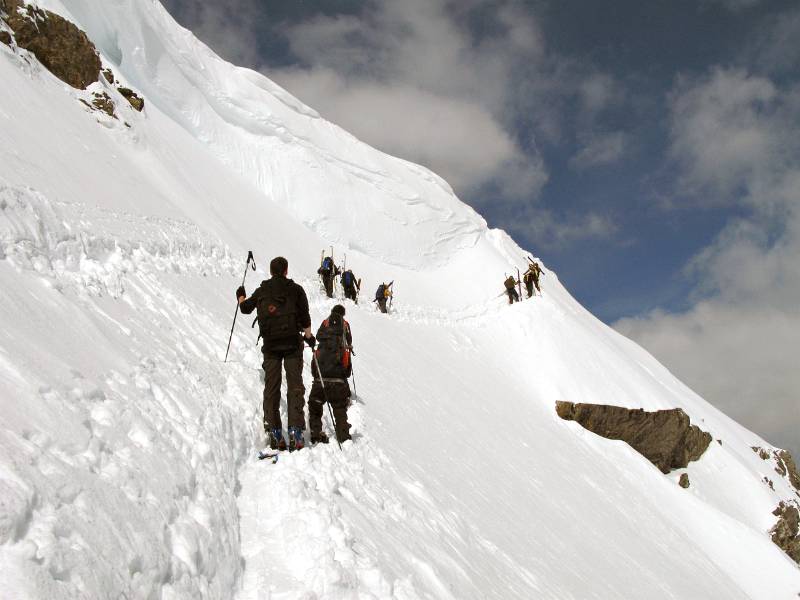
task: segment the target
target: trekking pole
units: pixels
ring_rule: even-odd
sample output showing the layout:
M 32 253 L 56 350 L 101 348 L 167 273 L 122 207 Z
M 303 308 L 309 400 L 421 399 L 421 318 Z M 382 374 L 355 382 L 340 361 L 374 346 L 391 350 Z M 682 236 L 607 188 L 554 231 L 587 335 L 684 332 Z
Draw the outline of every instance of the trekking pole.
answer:
M 250 266 L 254 272 L 256 270 L 256 266 L 253 255 L 252 251 L 248 251 L 246 266 L 244 272 L 242 283 L 242 287 L 244 286 L 247 273 Z M 234 330 L 236 319 L 239 313 L 239 303 L 237 297 L 237 303 L 228 343 L 225 356 L 224 362 L 227 362 L 227 358 L 228 356 Z
M 351 375 L 353 382 L 353 389 L 354 395 L 356 398 L 358 397 L 356 383 L 353 366 L 351 361 Z
M 334 418 L 332 410 L 327 394 L 324 383 L 323 378 L 315 353 L 312 348 L 312 360 L 316 366 L 317 372 L 322 389 L 324 398 L 329 410 L 329 414 L 334 428 L 334 435 L 338 444 L 339 448 L 343 451 L 343 449 L 340 441 L 339 441 L 335 418 Z

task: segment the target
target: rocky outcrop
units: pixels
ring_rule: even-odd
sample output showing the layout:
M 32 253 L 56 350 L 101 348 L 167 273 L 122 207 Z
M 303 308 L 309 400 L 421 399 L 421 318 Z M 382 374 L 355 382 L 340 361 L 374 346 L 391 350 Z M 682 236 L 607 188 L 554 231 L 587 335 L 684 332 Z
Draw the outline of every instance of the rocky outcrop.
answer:
M 797 507 L 792 505 L 781 502 L 772 514 L 778 517 L 778 521 L 770 532 L 772 541 L 791 557 L 796 562 L 800 565 L 800 512 Z
M 13 38 L 12 38 L 11 34 L 6 31 L 0 30 L 0 43 L 10 46 L 12 45 Z
M 71 86 L 80 89 L 85 89 L 100 77 L 101 61 L 94 45 L 82 30 L 57 14 L 26 4 L 20 0 L 0 0 L 0 8 L 4 14 L 4 19 L 13 33 L 18 47 L 28 50 L 54 75 Z
M 102 93 L 93 93 L 94 98 L 92 102 L 93 107 L 104 112 L 110 116 L 116 118 L 115 111 L 115 106 L 111 98 L 104 92 Z
M 665 474 L 673 469 L 686 467 L 690 461 L 698 460 L 708 447 L 712 439 L 710 434 L 691 424 L 688 415 L 681 409 L 675 409 L 647 412 L 642 409 L 629 409 L 610 405 L 578 404 L 558 401 L 556 405 L 556 412 L 562 419 L 575 421 L 585 428 L 605 438 L 624 441 L 650 461 Z
M 126 98 L 131 105 L 134 109 L 140 112 L 144 109 L 144 99 L 139 96 L 132 90 L 128 88 L 124 87 L 119 87 L 118 90 L 121 95 Z
M 770 450 L 757 446 L 751 446 L 752 450 L 764 461 L 769 461 L 771 458 L 774 462 L 774 471 L 789 482 L 794 489 L 797 496 L 800 497 L 800 474 L 795 463 L 793 458 L 789 452 L 785 450 Z
M 680 487 L 686 489 L 690 487 L 690 482 L 689 477 L 687 473 L 682 473 L 679 479 L 679 483 Z
M 790 453 L 784 449 L 779 451 L 775 451 L 774 454 L 776 461 L 776 471 L 783 477 L 787 477 L 789 481 L 796 491 L 800 492 L 800 473 L 798 473 L 797 467 Z

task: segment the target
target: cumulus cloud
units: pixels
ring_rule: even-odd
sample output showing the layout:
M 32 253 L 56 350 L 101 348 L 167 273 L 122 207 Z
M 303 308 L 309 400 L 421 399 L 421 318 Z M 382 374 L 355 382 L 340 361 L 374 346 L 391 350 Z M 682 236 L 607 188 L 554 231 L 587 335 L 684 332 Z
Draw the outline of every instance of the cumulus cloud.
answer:
M 623 156 L 627 142 L 627 137 L 625 133 L 621 132 L 613 132 L 589 136 L 580 149 L 570 160 L 570 165 L 574 168 L 580 170 L 600 166 L 612 164 L 616 162 Z
M 422 163 L 444 176 L 460 193 L 473 198 L 488 184 L 506 200 L 528 203 L 537 197 L 549 176 L 534 139 L 518 139 L 518 130 L 532 130 L 551 140 L 559 139 L 559 107 L 566 98 L 574 98 L 589 122 L 619 96 L 615 79 L 547 52 L 544 36 L 530 9 L 515 0 L 504 0 L 490 4 L 485 0 L 410 0 L 372 4 L 354 16 L 321 16 L 283 29 L 298 64 L 265 72 L 323 114 L 375 146 L 412 161 Z M 475 14 L 482 14 L 480 26 L 474 25 Z M 609 160 L 607 148 L 605 157 L 595 157 L 596 161 Z
M 643 344 L 692 387 L 727 413 L 778 444 L 800 452 L 800 363 L 797 358 L 800 327 L 800 193 L 800 97 L 794 84 L 780 84 L 744 71 L 717 69 L 701 79 L 680 81 L 671 98 L 672 130 L 671 153 L 683 171 L 682 185 L 703 203 L 733 205 L 743 216 L 731 221 L 719 236 L 687 265 L 686 275 L 697 282 L 694 305 L 685 312 L 673 314 L 657 311 L 643 317 L 618 321 L 614 327 Z

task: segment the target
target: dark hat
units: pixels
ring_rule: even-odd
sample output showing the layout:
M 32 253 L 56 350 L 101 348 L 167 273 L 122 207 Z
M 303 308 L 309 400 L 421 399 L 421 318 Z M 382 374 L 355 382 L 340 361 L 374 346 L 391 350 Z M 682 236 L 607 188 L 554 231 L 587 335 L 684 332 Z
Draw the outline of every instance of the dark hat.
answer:
M 341 315 L 343 318 L 345 315 L 345 307 L 341 305 L 337 304 L 332 308 L 331 313 L 333 314 L 335 313 Z

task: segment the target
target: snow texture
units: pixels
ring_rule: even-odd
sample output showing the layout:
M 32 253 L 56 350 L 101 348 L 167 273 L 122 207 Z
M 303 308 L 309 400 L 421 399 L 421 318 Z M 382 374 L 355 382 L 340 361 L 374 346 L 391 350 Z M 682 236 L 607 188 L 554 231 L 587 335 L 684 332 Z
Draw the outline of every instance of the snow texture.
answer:
M 772 447 L 707 404 L 640 348 L 602 324 L 573 300 L 552 271 L 545 269 L 543 296 L 509 307 L 501 297 L 503 273 L 523 264 L 527 253 L 458 200 L 444 181 L 424 168 L 387 156 L 363 144 L 257 73 L 227 64 L 173 21 L 156 0 L 41 0 L 37 4 L 65 16 L 84 28 L 120 81 L 143 94 L 147 108 L 137 114 L 103 81 L 81 93 L 62 84 L 25 52 L 0 45 L 0 591 L 2 599 L 353 598 L 797 598 L 800 569 L 769 540 L 776 504 L 798 498 L 788 481 L 750 447 Z M 357 398 L 351 410 L 355 441 L 284 455 L 272 466 L 254 458 L 262 446 L 260 354 L 248 318 L 239 319 L 228 364 L 222 361 L 246 252 L 254 249 L 259 270 L 247 276 L 251 291 L 275 254 L 289 258 L 291 275 L 308 290 L 315 327 L 335 303 L 321 295 L 315 273 L 321 249 L 331 246 L 365 282 L 361 305 L 346 304 L 355 337 Z M 666 476 L 624 443 L 605 440 L 555 416 L 555 400 L 658 409 L 680 407 L 716 440 L 700 460 Z M 117 101 L 119 121 L 91 110 L 77 100 L 101 88 Z M 393 315 L 382 315 L 368 302 L 379 282 L 397 280 Z M 683 471 L 692 477 L 687 491 L 676 484 Z

